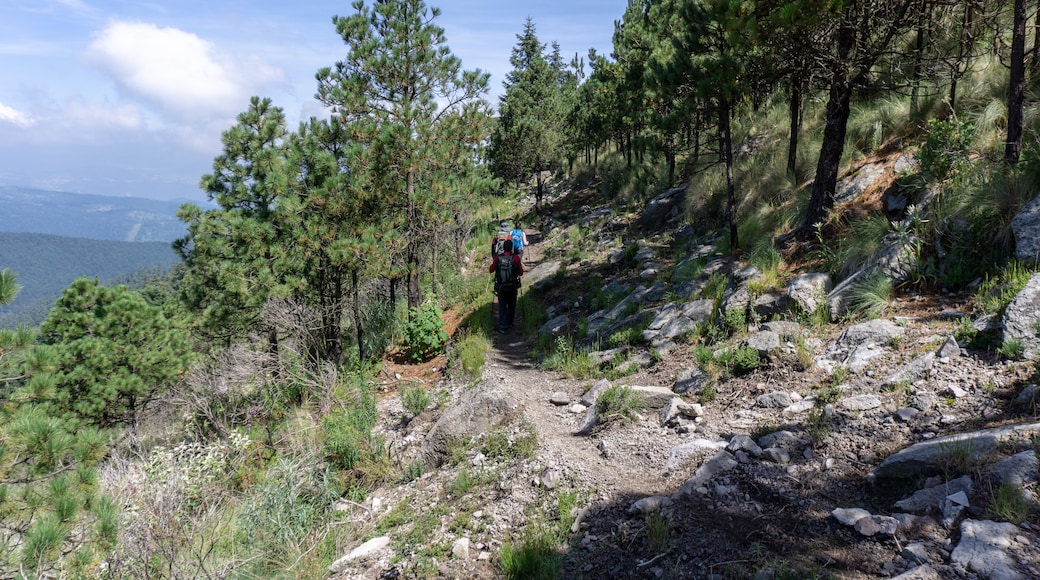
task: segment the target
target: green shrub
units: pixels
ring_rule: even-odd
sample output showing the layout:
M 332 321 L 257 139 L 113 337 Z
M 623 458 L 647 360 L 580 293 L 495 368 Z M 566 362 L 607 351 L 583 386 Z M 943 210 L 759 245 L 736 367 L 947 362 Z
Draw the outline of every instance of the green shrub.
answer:
M 759 367 L 761 362 L 759 353 L 757 349 L 747 346 L 742 346 L 735 350 L 733 361 L 733 368 L 736 373 L 741 374 L 750 372 Z
M 1005 482 L 998 487 L 992 494 L 988 511 L 998 519 L 1018 525 L 1031 516 L 1037 509 L 1035 502 L 1028 498 L 1027 491 L 1011 483 Z
M 670 524 L 668 518 L 658 510 L 645 515 L 644 520 L 644 528 L 646 533 L 647 541 L 651 549 L 657 554 L 667 547 L 670 537 Z
M 475 380 L 479 379 L 486 361 L 488 351 L 491 349 L 492 344 L 487 335 L 479 331 L 467 331 L 463 332 L 455 342 L 454 347 L 449 354 L 449 365 L 460 372 L 462 376 L 470 380 Z
M 927 134 L 915 156 L 923 174 L 934 182 L 942 182 L 959 168 L 968 162 L 967 154 L 972 144 L 975 129 L 971 123 L 954 119 L 945 120 L 932 118 L 928 121 Z
M 405 409 L 414 416 L 419 415 L 429 406 L 431 399 L 425 388 L 420 385 L 414 385 L 404 390 L 401 399 Z
M 878 318 L 884 314 L 890 306 L 894 291 L 893 283 L 889 278 L 879 275 L 870 277 L 853 287 L 850 296 L 850 308 L 854 311 L 858 312 L 871 319 Z
M 504 577 L 510 580 L 555 580 L 559 577 L 562 565 L 561 558 L 556 549 L 558 541 L 552 531 L 542 524 L 534 522 L 529 525 L 520 541 L 508 541 L 503 544 L 499 554 L 500 563 L 504 573 Z
M 597 398 L 595 403 L 597 412 L 600 418 L 605 421 L 620 419 L 624 421 L 633 419 L 637 413 L 644 408 L 646 403 L 644 398 L 630 387 L 623 385 L 613 385 L 602 392 Z
M 442 311 L 430 301 L 420 306 L 411 309 L 404 334 L 404 345 L 410 357 L 416 361 L 426 360 L 444 352 L 445 347 L 449 339 L 447 331 L 443 329 Z
M 533 457 L 537 448 L 537 436 L 533 424 L 527 423 L 519 433 L 511 435 L 503 428 L 496 429 L 489 433 L 481 449 L 485 456 L 495 459 L 528 459 Z

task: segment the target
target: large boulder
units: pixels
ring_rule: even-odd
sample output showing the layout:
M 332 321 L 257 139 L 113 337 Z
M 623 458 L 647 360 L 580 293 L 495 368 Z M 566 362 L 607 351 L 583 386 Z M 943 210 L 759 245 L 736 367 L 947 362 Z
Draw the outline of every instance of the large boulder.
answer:
M 516 400 L 502 389 L 486 382 L 482 382 L 462 395 L 437 421 L 428 434 L 424 443 L 423 454 L 427 463 L 436 466 L 443 464 L 450 452 L 451 441 L 465 440 L 492 431 L 496 428 L 507 424 L 521 413 L 522 409 Z
M 639 222 L 645 227 L 658 227 L 680 212 L 684 205 L 688 185 L 684 184 L 668 190 L 652 198 L 645 206 Z
M 1012 219 L 1011 225 L 1016 244 L 1016 256 L 1019 260 L 1036 262 L 1040 256 L 1040 198 L 1035 198 L 1024 206 Z
M 1023 289 L 1019 292 L 1007 307 L 1003 316 L 1004 340 L 1016 340 L 1020 342 L 1023 348 L 1023 356 L 1028 360 L 1040 360 L 1040 337 L 1036 331 L 1040 322 L 1040 274 L 1034 274 Z

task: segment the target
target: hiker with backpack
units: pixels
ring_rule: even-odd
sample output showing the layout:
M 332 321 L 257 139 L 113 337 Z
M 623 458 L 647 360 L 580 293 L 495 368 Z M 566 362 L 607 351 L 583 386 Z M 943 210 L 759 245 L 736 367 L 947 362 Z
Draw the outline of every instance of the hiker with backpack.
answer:
M 503 240 L 502 253 L 494 256 L 489 272 L 494 274 L 495 286 L 495 292 L 498 296 L 498 309 L 499 313 L 498 328 L 499 332 L 504 333 L 513 325 L 515 313 L 518 291 L 520 287 L 523 268 L 519 256 L 513 253 L 512 239 Z
M 528 242 L 526 234 L 522 228 L 521 224 L 518 220 L 510 234 L 510 238 L 512 241 L 513 251 L 519 257 L 522 264 L 524 252 L 528 244 Z
M 491 252 L 492 259 L 502 254 L 504 248 L 503 247 L 505 241 L 511 239 L 511 233 L 508 221 L 501 221 L 498 232 L 492 237 Z

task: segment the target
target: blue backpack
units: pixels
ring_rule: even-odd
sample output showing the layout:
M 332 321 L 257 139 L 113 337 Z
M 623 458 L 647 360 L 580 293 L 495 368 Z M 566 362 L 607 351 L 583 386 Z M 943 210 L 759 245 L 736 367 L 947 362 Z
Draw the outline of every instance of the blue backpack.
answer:
M 523 231 L 518 228 L 511 231 L 511 237 L 513 245 L 514 252 L 518 252 L 523 250 L 524 246 L 523 239 Z

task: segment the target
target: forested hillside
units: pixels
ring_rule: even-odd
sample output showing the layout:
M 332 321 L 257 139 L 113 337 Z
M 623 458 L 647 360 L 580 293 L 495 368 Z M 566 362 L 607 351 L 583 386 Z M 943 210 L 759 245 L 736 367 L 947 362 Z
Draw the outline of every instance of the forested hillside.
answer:
M 277 578 L 718 578 L 886 578 L 928 566 L 932 578 L 1028 577 L 1040 575 L 1037 487 L 1037 388 L 1040 220 L 1040 55 L 1037 1 L 632 0 L 617 20 L 612 54 L 567 55 L 540 39 L 533 19 L 520 27 L 502 97 L 491 106 L 487 73 L 466 68 L 450 50 L 436 10 L 421 0 L 381 0 L 332 19 L 343 46 L 315 76 L 317 104 L 330 115 L 291 127 L 278 103 L 256 95 L 221 136 L 222 149 L 200 183 L 214 205 L 181 208 L 186 234 L 169 249 L 7 234 L 0 241 L 0 306 L 34 291 L 42 278 L 66 288 L 40 327 L 0 333 L 0 576 L 150 578 L 212 577 Z M 527 226 L 531 243 L 516 327 L 496 335 L 488 242 L 502 220 Z M 131 271 L 129 247 L 154 250 L 151 263 L 183 260 L 177 274 L 144 291 L 105 284 L 103 265 Z M 884 459 L 919 443 L 931 450 L 910 476 L 882 490 Z M 1000 482 L 991 472 L 1006 458 L 1025 464 L 1023 472 Z M 894 502 L 933 492 L 918 513 L 895 513 Z M 1000 552 L 999 567 L 972 559 L 980 550 Z M 103 283 L 56 277 L 72 268 Z
M 168 242 L 120 242 L 30 233 L 0 233 L 0 268 L 5 268 L 17 273 L 20 290 L 13 302 L 0 308 L 0 328 L 13 328 L 21 324 L 35 326 L 42 322 L 62 292 L 78 277 L 96 278 L 103 283 L 111 283 L 120 279 L 125 283 L 140 271 L 157 269 L 168 272 L 172 266 L 180 261 Z
M 171 242 L 185 234 L 184 224 L 175 216 L 180 202 L 154 200 L 142 198 L 105 196 L 41 190 L 20 187 L 0 186 L 0 205 L 3 209 L 4 218 L 0 224 L 0 232 L 36 233 L 101 240 L 144 242 Z

